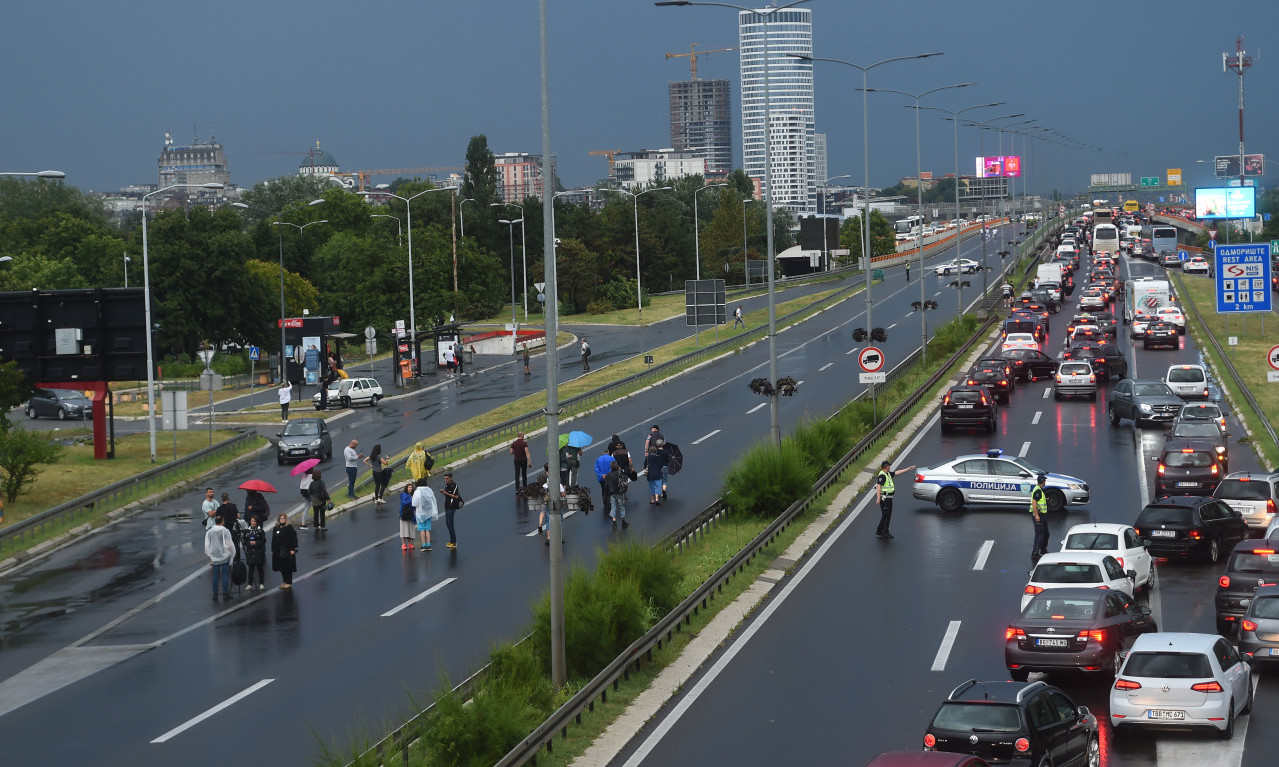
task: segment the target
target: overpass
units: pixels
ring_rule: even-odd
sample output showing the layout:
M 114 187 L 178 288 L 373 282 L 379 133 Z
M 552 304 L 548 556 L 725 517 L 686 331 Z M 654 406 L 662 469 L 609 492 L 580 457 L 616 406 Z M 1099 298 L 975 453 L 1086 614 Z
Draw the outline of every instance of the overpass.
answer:
M 1152 222 L 1154 223 L 1171 225 L 1177 227 L 1185 232 L 1196 235 L 1203 233 L 1206 227 L 1201 223 L 1180 216 L 1158 213 L 1152 215 Z

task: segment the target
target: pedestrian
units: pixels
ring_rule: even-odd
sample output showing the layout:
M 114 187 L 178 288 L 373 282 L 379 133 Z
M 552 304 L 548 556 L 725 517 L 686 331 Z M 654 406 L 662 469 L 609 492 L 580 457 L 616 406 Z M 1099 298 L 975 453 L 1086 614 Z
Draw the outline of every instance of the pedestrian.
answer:
M 509 453 L 513 456 L 515 476 L 515 489 L 517 493 L 528 484 L 527 472 L 531 459 L 531 452 L 524 435 L 521 431 L 509 447 Z
M 306 529 L 306 524 L 305 509 L 311 506 L 311 488 L 313 480 L 313 474 L 310 470 L 303 473 L 299 482 L 299 491 L 304 503 L 304 510 L 302 520 L 300 525 L 300 529 Z
M 371 452 L 363 461 L 371 467 L 372 475 L 374 482 L 374 504 L 385 504 L 384 495 L 390 480 L 389 457 L 383 453 L 380 443 L 374 445 Z
M 606 487 L 609 506 L 609 516 L 612 521 L 613 530 L 618 528 L 619 519 L 623 528 L 629 527 L 629 523 L 626 519 L 626 505 L 629 480 L 618 463 L 613 462 L 603 482 Z
M 217 517 L 221 519 L 224 527 L 231 536 L 237 555 L 239 551 L 240 517 L 238 507 L 232 502 L 228 493 L 224 492 L 221 496 L 221 503 L 215 513 Z
M 629 477 L 631 481 L 637 481 L 638 477 L 637 472 L 625 443 L 619 440 L 617 446 L 612 453 L 614 460 L 621 466 L 621 470 Z
M 740 305 L 734 309 L 734 329 L 740 326 L 744 329 L 746 328 L 743 317 L 743 310 L 741 305 Z
M 269 518 L 270 508 L 265 496 L 259 491 L 250 489 L 246 490 L 245 509 L 245 514 L 246 520 L 256 519 L 262 521 L 264 521 Z
M 412 482 L 407 482 L 402 490 L 400 497 L 399 530 L 402 541 L 402 550 L 413 550 L 415 534 L 415 511 L 413 503 L 413 497 L 414 487 Z
M 297 532 L 289 523 L 287 514 L 280 514 L 277 519 L 277 523 L 272 532 L 271 544 L 272 554 L 272 570 L 280 573 L 283 579 L 281 589 L 291 589 L 293 573 L 297 571 L 297 563 L 298 539 Z
M 359 463 L 364 456 L 357 451 L 358 443 L 358 439 L 352 439 L 343 452 L 348 483 L 347 488 L 348 497 L 351 499 L 356 499 L 355 490 L 355 482 Z
M 570 488 L 576 487 L 578 483 L 581 449 L 570 445 L 566 444 L 560 451 L 560 465 L 561 483 Z
M 425 485 L 430 476 L 430 470 L 434 463 L 434 459 L 425 450 L 421 442 L 418 442 L 406 462 L 406 467 L 409 471 L 415 487 Z
M 664 444 L 664 437 L 661 432 L 658 424 L 652 424 L 650 428 L 650 432 L 646 435 L 644 447 L 644 453 L 647 454 L 652 446 L 658 443 Z
M 584 371 L 590 371 L 589 362 L 589 358 L 591 355 L 591 348 L 584 337 L 581 343 L 581 357 Z
M 243 534 L 244 554 L 244 560 L 247 567 L 247 589 L 252 590 L 257 583 L 257 590 L 265 589 L 264 567 L 266 556 L 267 536 L 258 518 L 252 517 L 250 523 L 250 528 Z
M 1045 487 L 1047 480 L 1047 474 L 1039 473 L 1037 477 L 1037 483 L 1031 492 L 1030 512 L 1033 519 L 1034 535 L 1032 547 L 1032 564 L 1036 563 L 1047 551 L 1049 540 L 1049 534 L 1046 517 L 1047 511 Z
M 451 347 L 454 356 L 456 369 L 458 377 L 461 378 L 464 374 L 464 350 L 461 350 Z
M 441 492 L 444 497 L 445 518 L 450 540 L 446 545 L 448 549 L 457 549 L 454 519 L 457 510 L 461 508 L 464 502 L 459 489 L 451 473 L 447 472 L 444 476 L 445 482 Z
M 453 347 L 450 345 L 444 352 L 445 361 L 448 377 L 452 378 L 454 376 L 455 366 L 455 353 Z
M 437 506 L 434 492 L 427 484 L 415 485 L 412 498 L 415 511 L 415 518 L 416 526 L 421 542 L 421 551 L 426 552 L 431 551 L 431 533 L 432 521 L 438 514 Z
M 649 485 L 650 505 L 660 505 L 663 485 L 663 470 L 666 463 L 664 451 L 660 451 L 654 443 L 645 455 L 645 475 Z
M 215 498 L 214 489 L 210 487 L 205 489 L 205 496 L 201 506 L 201 510 L 203 514 L 202 526 L 206 531 L 214 526 L 215 517 L 219 504 Z
M 910 264 L 908 261 L 905 265 L 905 270 L 906 282 L 909 283 L 911 279 L 910 274 Z
M 601 488 L 601 500 L 603 508 L 609 508 L 610 494 L 606 480 L 608 475 L 612 468 L 616 463 L 612 455 L 606 452 L 597 458 L 594 464 L 594 470 Z
M 886 460 L 881 463 L 881 468 L 876 477 L 876 495 L 881 511 L 881 518 L 876 530 L 876 536 L 881 538 L 890 539 L 894 537 L 890 531 L 890 526 L 895 488 L 893 477 L 915 469 L 914 465 L 895 471 L 891 470 L 891 463 Z
M 613 434 L 606 448 L 606 452 L 611 456 L 616 451 L 619 446 L 624 447 L 624 443 L 617 434 Z
M 525 342 L 523 349 L 523 371 L 526 376 L 530 375 L 530 361 L 529 344 Z
M 212 598 L 216 601 L 220 595 L 230 598 L 230 564 L 236 550 L 229 531 L 226 529 L 223 517 L 217 516 L 213 527 L 206 531 L 204 545 L 205 554 L 209 558 L 212 572 L 213 590 Z
M 289 408 L 292 398 L 292 384 L 286 380 L 282 384 L 278 390 L 278 399 L 281 409 L 282 423 L 288 421 L 288 414 Z
M 322 472 L 316 468 L 312 473 L 312 482 L 310 488 L 310 502 L 313 516 L 312 520 L 315 527 L 320 530 L 326 531 L 326 513 L 331 505 L 331 497 L 322 479 Z

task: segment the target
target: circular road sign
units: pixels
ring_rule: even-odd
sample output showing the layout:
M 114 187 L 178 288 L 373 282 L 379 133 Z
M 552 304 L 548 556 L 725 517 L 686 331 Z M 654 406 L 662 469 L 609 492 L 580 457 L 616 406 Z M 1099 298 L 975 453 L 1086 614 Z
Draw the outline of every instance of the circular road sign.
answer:
M 1272 369 L 1279 370 L 1279 343 L 1270 348 L 1267 354 L 1267 360 Z
M 864 372 L 872 373 L 881 371 L 884 366 L 884 354 L 879 348 L 871 346 L 862 350 L 858 356 L 858 364 Z
M 364 337 L 368 340 L 374 340 L 377 335 L 377 329 L 373 326 L 367 326 L 364 330 Z
M 1187 251 L 1182 250 L 1178 252 L 1178 256 L 1179 260 L 1183 261 L 1187 261 L 1189 257 Z

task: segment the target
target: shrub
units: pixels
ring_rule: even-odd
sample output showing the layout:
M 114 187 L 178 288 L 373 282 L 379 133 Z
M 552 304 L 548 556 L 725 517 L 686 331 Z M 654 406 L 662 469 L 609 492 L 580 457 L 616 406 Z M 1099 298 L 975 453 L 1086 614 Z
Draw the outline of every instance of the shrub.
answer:
M 586 678 L 594 676 L 651 626 L 652 617 L 638 583 L 633 578 L 599 575 L 595 577 L 581 565 L 574 565 L 566 579 L 564 593 L 566 668 L 569 677 Z M 534 626 L 530 642 L 545 671 L 550 669 L 550 612 L 549 595 L 545 595 L 534 608 Z
M 840 423 L 834 420 L 818 419 L 801 422 L 788 439 L 798 448 L 810 465 L 820 473 L 832 467 L 847 451 L 853 443 L 849 438 L 848 430 Z
M 755 446 L 736 464 L 725 475 L 721 493 L 728 508 L 733 511 L 771 518 L 775 517 L 796 500 L 807 494 L 818 474 L 805 460 L 804 456 L 791 440 L 785 440 L 779 451 L 763 444 Z
M 597 577 L 622 579 L 627 578 L 634 580 L 638 585 L 643 598 L 659 616 L 667 614 L 680 603 L 679 584 L 683 577 L 682 568 L 669 553 L 629 538 L 621 542 L 610 545 L 600 556 Z

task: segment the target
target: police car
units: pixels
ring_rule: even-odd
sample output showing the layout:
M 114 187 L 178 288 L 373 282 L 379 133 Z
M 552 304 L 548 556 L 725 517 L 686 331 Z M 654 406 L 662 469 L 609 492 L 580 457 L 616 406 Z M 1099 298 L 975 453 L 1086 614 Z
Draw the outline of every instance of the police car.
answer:
M 1039 473 L 1047 473 L 1046 491 L 1048 510 L 1056 513 L 1070 506 L 1086 504 L 1089 500 L 1089 486 L 1084 480 L 1061 474 L 1045 472 L 1022 458 L 1004 455 L 1001 449 L 990 449 L 986 453 L 960 456 L 935 468 L 920 468 L 914 476 L 913 498 L 934 502 L 945 512 L 958 511 L 966 505 L 1007 505 L 1029 508 L 1029 496 Z

